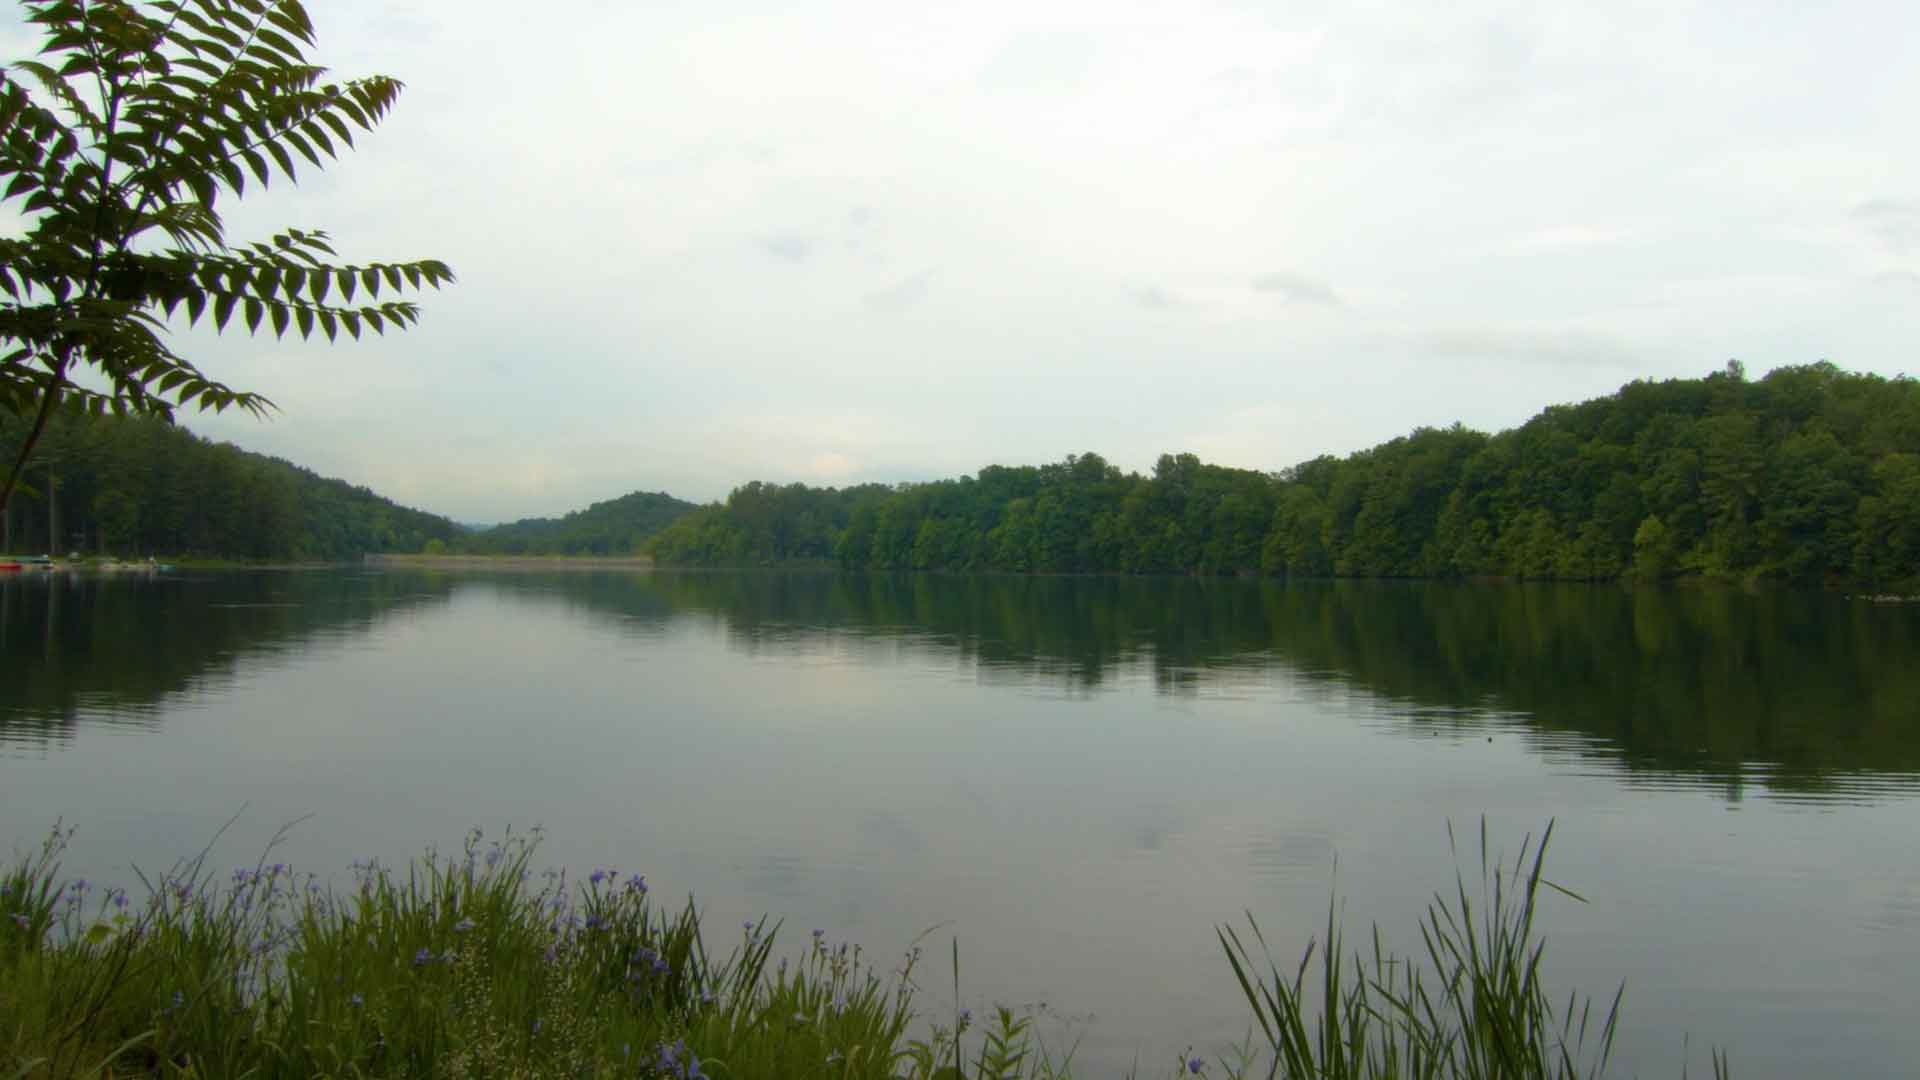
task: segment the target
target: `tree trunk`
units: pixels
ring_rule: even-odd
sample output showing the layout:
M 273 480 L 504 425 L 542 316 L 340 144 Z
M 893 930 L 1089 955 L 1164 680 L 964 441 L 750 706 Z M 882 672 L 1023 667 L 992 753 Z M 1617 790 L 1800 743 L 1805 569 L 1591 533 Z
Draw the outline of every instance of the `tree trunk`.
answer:
M 46 496 L 48 517 L 49 545 L 48 556 L 56 559 L 60 552 L 59 518 L 57 504 L 57 477 L 50 465 L 47 470 L 47 487 Z

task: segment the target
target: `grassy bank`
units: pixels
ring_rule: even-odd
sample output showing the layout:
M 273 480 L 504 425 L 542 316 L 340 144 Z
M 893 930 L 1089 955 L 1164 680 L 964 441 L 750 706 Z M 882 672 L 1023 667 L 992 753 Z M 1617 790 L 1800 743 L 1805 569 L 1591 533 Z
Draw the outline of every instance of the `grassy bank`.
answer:
M 885 965 L 816 931 L 778 949 L 776 924 L 754 922 L 709 943 L 693 906 L 661 905 L 643 876 L 601 867 L 580 878 L 534 868 L 535 844 L 517 836 L 489 842 L 476 832 L 453 858 L 429 854 L 401 869 L 356 864 L 348 891 L 267 862 L 216 875 L 204 855 L 142 882 L 140 896 L 61 875 L 67 833 L 57 833 L 0 879 L 0 1077 L 185 1076 L 229 1077 L 404 1076 L 831 1078 L 1064 1077 L 1073 1074 L 1071 1049 L 1044 1046 L 1025 1017 L 1000 1008 L 990 1017 L 927 1012 L 919 1003 L 928 965 L 917 948 Z M 1228 976 L 1238 981 L 1250 1010 L 1248 1043 L 1215 1060 L 1171 1047 L 1156 1074 L 1222 1077 L 1571 1077 L 1603 1074 L 1620 1002 L 1598 1013 L 1582 998 L 1550 999 L 1542 980 L 1542 947 L 1532 934 L 1536 901 L 1555 888 L 1541 877 L 1544 840 L 1507 865 L 1488 863 L 1483 835 L 1478 898 L 1460 881 L 1451 896 L 1436 896 L 1421 931 L 1426 954 L 1407 964 L 1384 953 L 1376 930 L 1367 956 L 1347 955 L 1331 908 L 1324 942 L 1288 973 L 1272 961 L 1255 923 L 1220 930 Z

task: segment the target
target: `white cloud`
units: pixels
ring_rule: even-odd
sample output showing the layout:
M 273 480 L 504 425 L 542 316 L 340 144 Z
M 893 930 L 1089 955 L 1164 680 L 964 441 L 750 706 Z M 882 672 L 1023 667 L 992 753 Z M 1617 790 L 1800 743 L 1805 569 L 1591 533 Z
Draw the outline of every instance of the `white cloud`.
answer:
M 1085 77 L 1097 49 L 1097 42 L 1089 33 L 1069 31 L 1019 31 L 1009 37 L 982 68 L 979 76 L 981 83 L 989 87 L 1031 90 L 1057 90 L 1074 88 Z
M 1629 372 L 1634 367 L 1635 353 L 1625 342 L 1613 336 L 1594 331 L 1500 327 L 1438 329 L 1423 336 L 1421 344 L 1425 351 L 1437 356 L 1498 366 L 1516 363 L 1616 368 Z
M 1626 238 L 1617 230 L 1591 225 L 1568 224 L 1531 230 L 1514 242 L 1514 249 L 1521 253 L 1543 253 L 1576 252 L 1615 247 L 1626 242 Z

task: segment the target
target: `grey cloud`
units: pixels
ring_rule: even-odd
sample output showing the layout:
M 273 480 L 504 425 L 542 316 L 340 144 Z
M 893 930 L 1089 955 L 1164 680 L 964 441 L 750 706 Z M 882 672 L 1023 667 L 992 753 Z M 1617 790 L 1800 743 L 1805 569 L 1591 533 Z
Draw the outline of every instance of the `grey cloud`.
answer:
M 791 262 L 802 262 L 811 256 L 818 244 L 813 238 L 800 233 L 781 233 L 759 237 L 759 246 L 770 255 Z
M 869 205 L 861 204 L 851 208 L 846 212 L 839 228 L 839 242 L 848 250 L 872 250 L 884 243 L 886 232 L 876 211 Z
M 1421 340 L 1422 349 L 1430 354 L 1454 359 L 1509 362 L 1572 367 L 1633 368 L 1638 360 L 1626 343 L 1610 335 L 1580 330 L 1555 330 L 1479 327 L 1441 330 L 1426 334 Z
M 896 313 L 905 311 L 919 303 L 930 290 L 932 271 L 923 271 L 904 278 L 892 285 L 868 294 L 863 301 L 869 310 L 884 313 Z
M 1920 202 L 1885 199 L 1874 199 L 1860 204 L 1853 210 L 1853 217 L 1877 237 L 1884 245 L 1897 254 L 1906 254 L 1920 247 Z
M 1273 272 L 1256 277 L 1252 283 L 1255 290 L 1278 294 L 1287 302 L 1339 306 L 1342 302 L 1327 282 L 1299 274 L 1288 272 Z
M 1134 291 L 1131 298 L 1138 306 L 1154 310 L 1171 310 L 1188 306 L 1185 301 L 1173 294 L 1154 285 Z

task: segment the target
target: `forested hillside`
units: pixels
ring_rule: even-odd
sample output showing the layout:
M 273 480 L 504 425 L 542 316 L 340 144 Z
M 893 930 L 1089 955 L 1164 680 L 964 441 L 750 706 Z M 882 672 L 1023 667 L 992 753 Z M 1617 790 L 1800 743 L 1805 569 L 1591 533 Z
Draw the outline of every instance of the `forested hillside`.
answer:
M 1920 574 L 1920 382 L 1846 373 L 1825 363 L 1780 369 L 1755 382 L 1736 363 L 1702 379 L 1633 382 L 1605 399 L 1548 408 L 1523 426 L 1491 436 L 1459 427 L 1424 429 L 1342 459 L 1324 456 L 1274 474 L 1209 465 L 1188 454 L 1162 456 L 1150 476 L 1123 472 L 1091 453 L 1044 466 L 992 467 L 956 480 L 839 490 L 752 483 L 674 523 L 651 541 L 650 551 L 665 564 L 736 565 L 832 559 L 847 567 L 1057 572 L 1262 573 L 1304 576 L 1509 576 L 1572 579 L 1683 575 L 1911 585 Z
M 26 480 L 34 490 L 17 495 L 0 525 L 0 550 L 14 554 L 96 552 L 125 557 L 159 554 L 261 560 L 346 559 L 370 552 L 415 552 L 431 540 L 452 541 L 459 528 L 446 518 L 402 507 L 364 488 L 322 477 L 287 462 L 210 441 L 159 420 L 111 417 L 86 418 L 57 414 L 36 451 Z M 0 453 L 10 465 L 27 427 L 23 418 L 0 412 Z
M 462 536 L 453 547 L 459 553 L 495 555 L 629 555 L 637 553 L 644 542 L 680 516 L 694 509 L 696 505 L 663 493 L 634 492 L 615 499 L 597 503 L 558 519 L 531 518 Z

